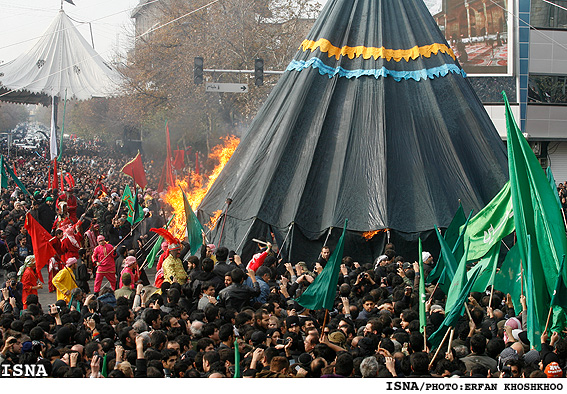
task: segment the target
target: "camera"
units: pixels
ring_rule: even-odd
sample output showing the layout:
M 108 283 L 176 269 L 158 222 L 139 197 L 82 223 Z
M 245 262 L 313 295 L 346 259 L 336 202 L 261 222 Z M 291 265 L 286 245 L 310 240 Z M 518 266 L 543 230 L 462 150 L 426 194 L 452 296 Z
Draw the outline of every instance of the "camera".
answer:
M 510 378 L 511 376 L 511 367 L 507 365 L 506 365 L 501 368 L 502 376 L 502 377 L 506 378 Z
M 57 305 L 53 304 L 49 304 L 48 306 L 48 310 L 50 314 L 52 313 L 51 310 L 53 306 L 56 306 L 57 310 L 57 313 L 60 313 L 61 311 L 61 307 Z
M 276 339 L 276 344 L 284 344 L 284 339 L 280 338 Z

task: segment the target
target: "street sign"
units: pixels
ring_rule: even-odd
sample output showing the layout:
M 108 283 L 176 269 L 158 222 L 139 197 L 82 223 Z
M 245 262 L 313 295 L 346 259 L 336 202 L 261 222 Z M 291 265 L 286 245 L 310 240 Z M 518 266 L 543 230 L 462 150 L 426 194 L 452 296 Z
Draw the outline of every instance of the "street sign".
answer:
M 242 93 L 248 93 L 248 84 L 228 83 L 205 83 L 205 88 L 206 92 L 221 92 Z

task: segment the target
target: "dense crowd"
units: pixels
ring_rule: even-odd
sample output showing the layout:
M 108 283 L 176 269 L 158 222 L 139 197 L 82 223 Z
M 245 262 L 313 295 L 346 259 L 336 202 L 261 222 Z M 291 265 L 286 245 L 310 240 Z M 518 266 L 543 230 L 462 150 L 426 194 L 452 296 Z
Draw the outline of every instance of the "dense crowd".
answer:
M 418 286 L 420 275 L 427 275 L 435 263 L 430 253 L 423 251 L 424 272 L 419 272 L 419 264 L 406 261 L 390 243 L 376 261 L 357 262 L 347 256 L 343 257 L 333 310 L 307 310 L 295 301 L 325 268 L 332 251 L 325 246 L 316 262 L 286 262 L 277 259 L 277 246 L 263 241 L 251 261 L 244 261 L 233 251 L 221 245 L 204 244 L 198 256 L 191 256 L 188 243 L 166 236 L 155 262 L 155 276 L 145 262 L 157 235 L 149 229 L 162 227 L 170 214 L 156 190 L 161 170 L 158 166 L 146 165 L 149 187 L 138 193 L 146 218 L 134 227 L 127 220 L 126 207 L 120 204 L 123 188 L 130 181 L 119 170 L 129 158 L 110 148 L 101 149 L 95 142 L 69 141 L 60 168 L 73 176 L 74 188 L 66 184 L 61 191 L 48 188 L 51 163 L 38 152 L 19 150 L 9 162 L 30 194 L 23 193 L 11 183 L 3 192 L 0 204 L 1 255 L 4 279 L 0 303 L 0 364 L 12 373 L 23 365 L 39 365 L 48 377 L 233 377 L 298 377 L 321 378 L 360 377 L 564 377 L 567 365 L 567 342 L 563 332 L 543 333 L 540 352 L 526 339 L 526 299 L 521 299 L 522 312 L 516 315 L 510 295 L 497 289 L 471 293 L 465 313 L 440 349 L 432 349 L 420 331 Z M 57 253 L 46 268 L 45 284 L 38 280 L 31 240 L 24 224 L 28 212 L 50 235 L 49 243 Z M 443 323 L 445 294 L 433 283 L 427 284 L 426 333 L 433 333 Z M 43 306 L 38 292 L 44 285 L 57 294 L 57 303 Z

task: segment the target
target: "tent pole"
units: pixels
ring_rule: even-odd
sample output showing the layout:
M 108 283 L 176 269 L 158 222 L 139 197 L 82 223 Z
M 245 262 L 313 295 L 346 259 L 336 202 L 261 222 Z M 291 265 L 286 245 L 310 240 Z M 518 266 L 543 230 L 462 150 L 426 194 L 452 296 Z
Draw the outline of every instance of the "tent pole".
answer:
M 244 241 L 248 235 L 251 229 L 254 224 L 256 217 L 254 217 L 253 219 L 252 217 L 252 222 L 249 228 L 245 234 L 243 238 L 240 243 L 236 249 L 237 253 L 238 251 L 244 242 Z
M 292 227 L 294 223 L 295 222 L 291 222 L 289 226 L 289 228 L 285 238 L 284 239 L 280 248 L 279 249 L 277 256 L 277 258 L 279 258 L 281 254 L 283 248 L 291 231 Z
M 222 237 L 226 220 L 227 214 L 228 209 L 231 203 L 232 203 L 232 199 L 228 198 L 227 198 L 225 202 L 226 203 L 226 207 L 224 211 L 223 221 L 220 234 L 218 245 L 219 246 L 221 245 Z

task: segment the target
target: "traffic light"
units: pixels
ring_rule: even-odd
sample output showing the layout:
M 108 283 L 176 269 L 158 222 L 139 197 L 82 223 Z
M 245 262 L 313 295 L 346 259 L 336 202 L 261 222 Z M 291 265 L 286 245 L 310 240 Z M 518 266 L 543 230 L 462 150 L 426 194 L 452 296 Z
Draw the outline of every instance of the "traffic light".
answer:
M 194 60 L 194 83 L 198 85 L 203 83 L 203 71 L 204 59 L 201 57 L 195 57 Z
M 263 59 L 259 58 L 255 59 L 255 72 L 254 70 L 255 84 L 257 86 L 262 86 L 263 84 L 264 70 L 264 63 Z

